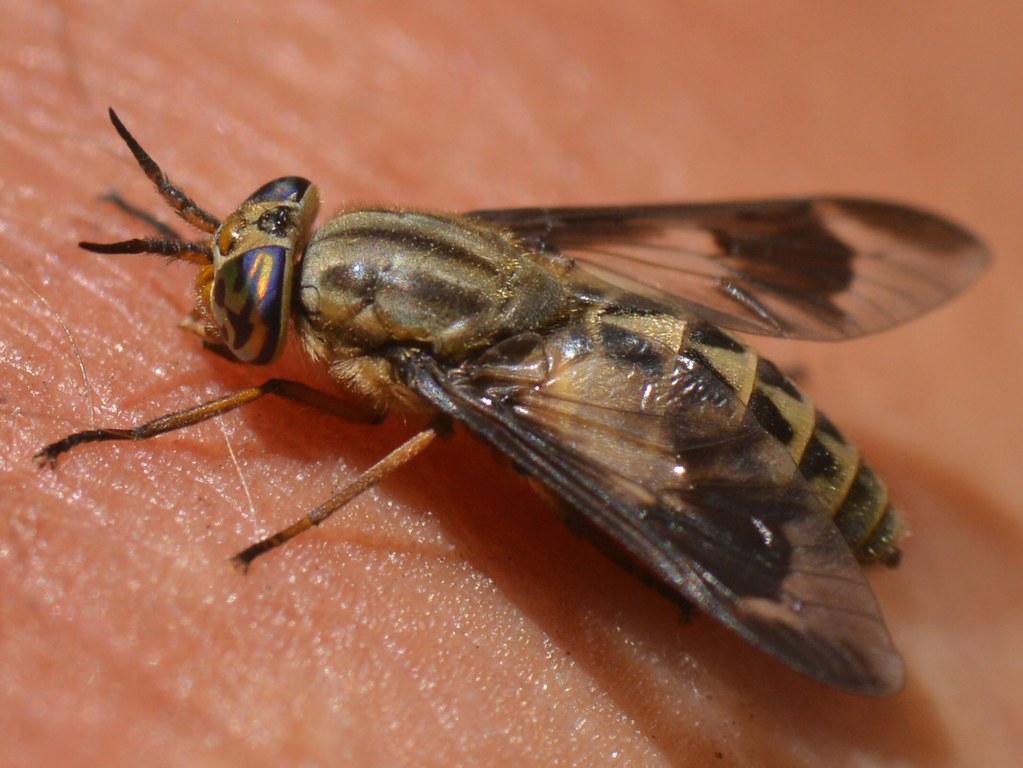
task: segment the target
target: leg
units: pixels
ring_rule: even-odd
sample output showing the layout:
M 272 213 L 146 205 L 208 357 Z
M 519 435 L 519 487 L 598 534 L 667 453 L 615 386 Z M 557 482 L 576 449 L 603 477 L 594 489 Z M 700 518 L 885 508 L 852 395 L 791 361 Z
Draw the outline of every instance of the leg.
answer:
M 343 488 L 326 502 L 301 519 L 272 535 L 250 546 L 232 558 L 234 564 L 245 571 L 255 558 L 285 543 L 299 534 L 321 523 L 359 494 L 371 487 L 421 453 L 438 435 L 438 427 L 430 427 L 414 436 L 389 454 Z
M 270 394 L 310 405 L 353 422 L 371 423 L 382 418 L 381 414 L 371 412 L 356 405 L 323 393 L 298 382 L 282 379 L 272 379 L 259 386 L 248 388 L 198 406 L 162 416 L 130 429 L 100 429 L 84 431 L 72 434 L 44 448 L 34 457 L 39 465 L 55 468 L 59 456 L 80 444 L 116 440 L 144 440 L 216 417 Z
M 110 203 L 129 216 L 149 226 L 164 238 L 171 240 L 182 240 L 181 235 L 168 225 L 148 212 L 130 203 L 114 190 L 100 197 L 102 201 Z

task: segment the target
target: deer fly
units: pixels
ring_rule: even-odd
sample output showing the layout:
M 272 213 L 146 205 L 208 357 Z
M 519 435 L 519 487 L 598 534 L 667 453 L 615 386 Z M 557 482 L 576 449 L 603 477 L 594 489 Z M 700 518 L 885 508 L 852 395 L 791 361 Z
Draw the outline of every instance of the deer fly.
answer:
M 196 264 L 196 305 L 187 323 L 207 345 L 244 363 L 267 365 L 282 353 L 290 326 L 309 357 L 325 365 L 340 391 L 332 396 L 281 378 L 137 426 L 79 431 L 39 452 L 39 464 L 55 467 L 59 456 L 81 443 L 149 438 L 206 420 L 272 393 L 355 420 L 377 421 L 393 410 L 427 414 L 430 424 L 311 513 L 235 556 L 241 567 L 325 519 L 359 493 L 416 456 L 455 422 L 511 459 L 573 528 L 681 604 L 697 607 L 802 673 L 845 690 L 880 696 L 900 690 L 905 672 L 860 563 L 897 564 L 901 522 L 884 486 L 856 449 L 795 384 L 734 334 L 834 341 L 872 334 L 911 319 L 958 294 L 980 274 L 990 257 L 976 237 L 942 217 L 904 205 L 845 197 L 612 207 L 482 210 L 458 215 L 385 208 L 345 209 L 315 230 L 319 190 L 305 178 L 286 176 L 263 185 L 222 221 L 204 210 L 172 183 L 111 110 L 113 126 L 168 205 L 203 237 L 188 241 L 170 233 L 109 244 L 80 243 L 88 251 L 107 254 L 155 254 Z

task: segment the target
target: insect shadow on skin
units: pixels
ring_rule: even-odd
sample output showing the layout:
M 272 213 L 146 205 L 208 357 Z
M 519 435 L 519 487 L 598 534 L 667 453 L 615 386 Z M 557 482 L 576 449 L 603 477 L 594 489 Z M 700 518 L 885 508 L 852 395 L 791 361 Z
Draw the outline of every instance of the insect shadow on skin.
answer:
M 234 556 L 240 567 L 320 523 L 357 495 L 418 455 L 456 422 L 509 458 L 575 530 L 684 606 L 696 606 L 800 672 L 848 691 L 881 696 L 901 689 L 904 671 L 860 563 L 897 564 L 900 521 L 884 486 L 842 434 L 793 383 L 732 332 L 832 341 L 873 333 L 907 321 L 960 293 L 984 270 L 989 253 L 973 235 L 946 219 L 901 204 L 837 197 L 699 204 L 493 210 L 454 215 L 380 208 L 344 210 L 315 230 L 319 191 L 308 180 L 291 175 L 264 184 L 221 222 L 171 183 L 111 110 L 112 124 L 169 206 L 204 236 L 191 242 L 172 233 L 109 244 L 81 243 L 86 250 L 110 254 L 155 254 L 196 264 L 196 304 L 185 325 L 221 355 L 259 366 L 282 354 L 290 326 L 310 357 L 324 365 L 339 388 L 338 397 L 280 378 L 136 426 L 77 432 L 42 449 L 36 459 L 54 468 L 60 455 L 83 443 L 149 438 L 215 417 L 269 394 L 305 403 L 350 421 L 376 422 L 393 410 L 424 414 L 431 423 L 312 512 Z

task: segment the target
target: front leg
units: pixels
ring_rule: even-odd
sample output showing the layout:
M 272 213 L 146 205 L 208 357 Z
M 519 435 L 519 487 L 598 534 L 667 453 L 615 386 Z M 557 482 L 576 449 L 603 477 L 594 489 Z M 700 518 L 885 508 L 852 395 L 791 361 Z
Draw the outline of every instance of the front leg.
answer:
M 211 419 L 248 404 L 266 395 L 274 395 L 312 406 L 351 422 L 370 423 L 381 421 L 384 413 L 326 394 L 301 383 L 284 379 L 270 379 L 261 385 L 244 389 L 194 407 L 161 416 L 132 428 L 101 428 L 74 433 L 43 448 L 34 458 L 40 466 L 56 467 L 58 457 L 77 446 L 86 443 L 120 440 L 144 440 Z

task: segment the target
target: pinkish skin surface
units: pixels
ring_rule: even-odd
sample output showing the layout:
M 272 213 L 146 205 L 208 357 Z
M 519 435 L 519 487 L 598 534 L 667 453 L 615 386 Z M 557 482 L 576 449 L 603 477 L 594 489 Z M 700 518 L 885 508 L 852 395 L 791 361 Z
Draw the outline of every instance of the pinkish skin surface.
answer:
M 5 129 L 0 140 L 0 344 L 4 520 L 0 530 L 0 724 L 11 765 L 473 765 L 1008 765 L 1023 747 L 1018 640 L 1023 631 L 1018 445 L 1021 425 L 1023 237 L 1018 214 L 1023 129 L 1018 8 L 941 3 L 902 11 L 884 2 L 849 8 L 787 4 L 757 13 L 676 2 L 580 5 L 447 3 L 440 10 L 385 4 L 310 3 L 288 12 L 274 4 L 227 15 L 214 3 L 16 4 L 0 31 Z M 816 400 L 864 449 L 907 513 L 912 530 L 901 569 L 871 576 L 909 674 L 905 692 L 883 701 L 834 692 L 790 671 L 703 617 L 684 627 L 677 610 L 569 534 L 522 482 L 464 434 L 438 446 L 322 528 L 238 575 L 227 557 L 324 499 L 334 487 L 396 446 L 415 425 L 352 426 L 273 401 L 147 444 L 86 447 L 64 461 L 57 474 L 36 470 L 29 457 L 46 442 L 94 424 L 124 425 L 262 380 L 264 373 L 207 354 L 175 324 L 190 306 L 190 270 L 149 257 L 100 257 L 77 250 L 75 242 L 136 236 L 140 226 L 96 199 L 112 187 L 154 213 L 162 208 L 105 119 L 111 104 L 172 177 L 216 215 L 224 215 L 260 183 L 288 172 L 310 177 L 322 188 L 325 214 L 353 200 L 441 208 L 778 196 L 820 191 L 879 195 L 932 207 L 972 225 L 1000 257 L 979 287 L 940 312 L 895 332 L 846 345 L 762 345 L 781 365 L 803 369 Z M 273 371 L 322 384 L 320 374 L 292 354 Z

